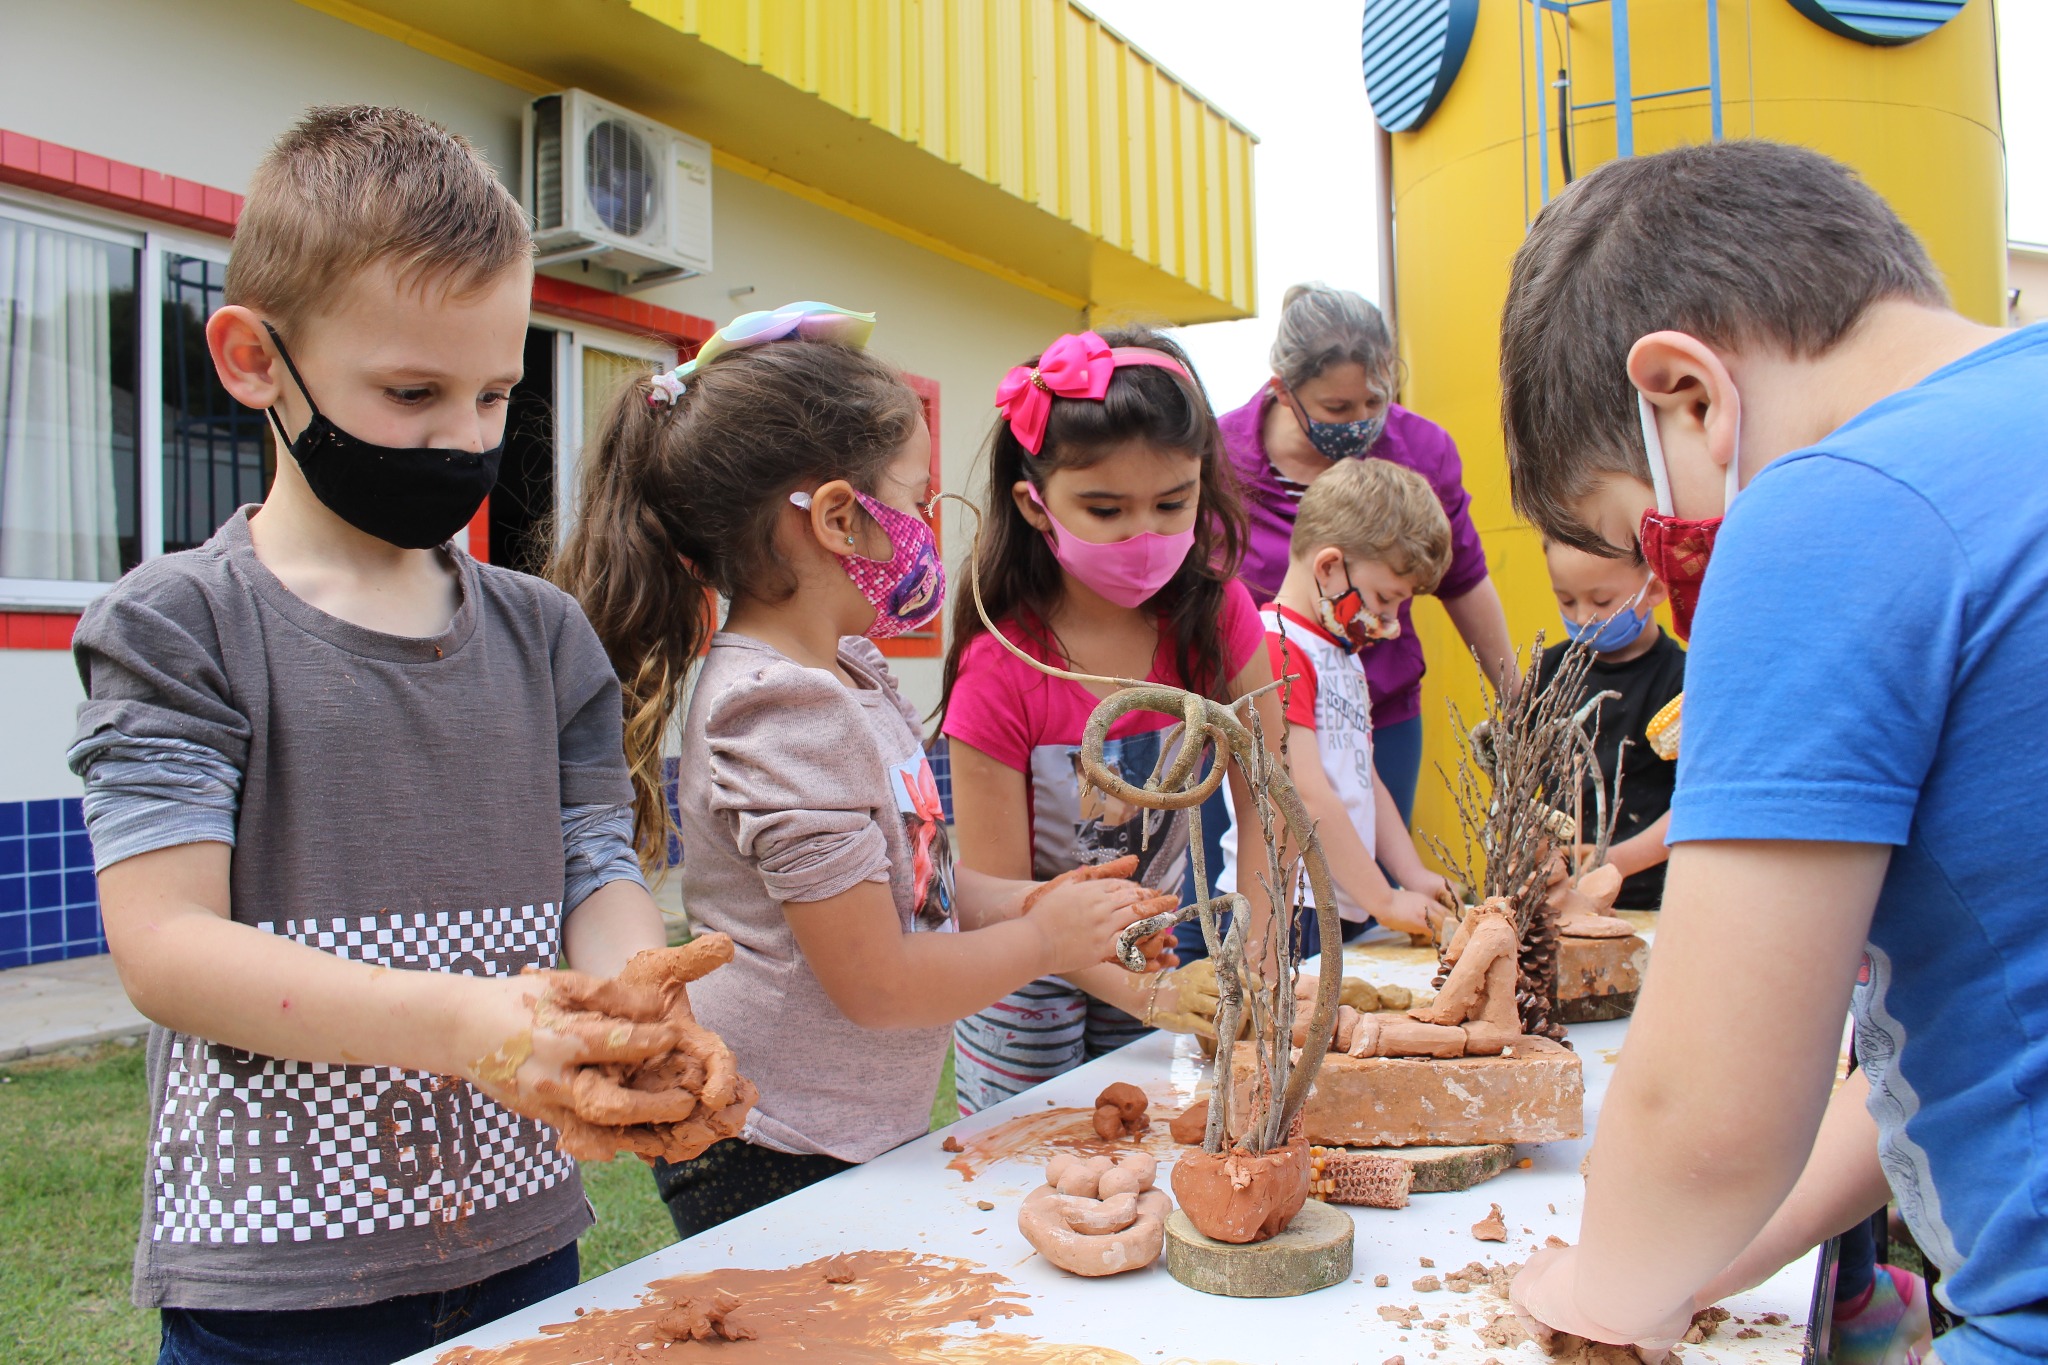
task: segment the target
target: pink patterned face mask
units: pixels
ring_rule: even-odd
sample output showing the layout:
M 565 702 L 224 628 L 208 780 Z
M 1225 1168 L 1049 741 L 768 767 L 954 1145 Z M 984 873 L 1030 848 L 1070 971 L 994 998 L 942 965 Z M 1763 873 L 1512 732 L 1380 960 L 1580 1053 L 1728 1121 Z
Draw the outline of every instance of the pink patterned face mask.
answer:
M 865 633 L 869 638 L 886 639 L 923 627 L 936 617 L 944 603 L 945 575 L 932 530 L 922 518 L 899 510 L 856 490 L 857 501 L 882 528 L 892 547 L 892 556 L 885 562 L 850 553 L 839 556 L 841 567 L 876 610 L 876 617 Z M 804 491 L 790 494 L 791 503 L 808 510 L 812 497 Z

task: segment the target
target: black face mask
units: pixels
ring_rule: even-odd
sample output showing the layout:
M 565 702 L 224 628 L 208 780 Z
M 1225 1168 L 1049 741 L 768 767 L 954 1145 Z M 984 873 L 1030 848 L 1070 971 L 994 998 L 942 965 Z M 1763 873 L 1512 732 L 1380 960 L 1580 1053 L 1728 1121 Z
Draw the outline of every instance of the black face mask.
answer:
M 427 550 L 447 542 L 469 522 L 497 482 L 504 443 L 482 453 L 440 448 L 398 448 L 375 445 L 349 434 L 320 413 L 275 328 L 264 324 L 312 413 L 296 442 L 288 436 L 274 407 L 267 411 L 281 443 L 291 452 L 313 493 L 327 508 L 357 530 L 402 548 Z

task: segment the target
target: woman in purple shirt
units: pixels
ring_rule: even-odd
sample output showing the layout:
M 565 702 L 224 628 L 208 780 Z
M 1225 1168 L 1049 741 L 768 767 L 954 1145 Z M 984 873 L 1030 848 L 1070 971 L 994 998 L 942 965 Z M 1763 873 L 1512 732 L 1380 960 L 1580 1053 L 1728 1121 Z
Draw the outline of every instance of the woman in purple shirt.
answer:
M 1414 469 L 1430 481 L 1452 525 L 1454 558 L 1436 593 L 1466 643 L 1497 678 L 1512 668 L 1512 647 L 1500 597 L 1489 576 L 1484 551 L 1470 514 L 1456 447 L 1444 429 L 1394 403 L 1398 365 L 1391 332 L 1376 305 L 1352 292 L 1310 283 L 1289 288 L 1271 355 L 1274 377 L 1248 403 L 1219 419 L 1228 454 L 1242 483 L 1251 532 L 1240 575 L 1262 601 L 1273 597 L 1287 568 L 1289 542 L 1303 489 L 1341 458 L 1383 458 Z M 1420 682 L 1426 665 L 1405 602 L 1399 609 L 1400 636 L 1367 646 L 1364 659 L 1373 712 L 1375 766 L 1407 821 L 1411 820 L 1422 750 Z

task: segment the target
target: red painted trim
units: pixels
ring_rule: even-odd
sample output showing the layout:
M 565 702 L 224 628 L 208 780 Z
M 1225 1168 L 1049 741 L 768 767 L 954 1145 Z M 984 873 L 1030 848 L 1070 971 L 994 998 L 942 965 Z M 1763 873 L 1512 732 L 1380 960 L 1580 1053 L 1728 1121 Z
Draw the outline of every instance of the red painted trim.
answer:
M 468 524 L 466 530 L 466 547 L 472 558 L 481 563 L 490 563 L 489 542 L 490 500 L 488 495 Z
M 74 632 L 80 618 L 79 613 L 20 611 L 0 612 L 0 648 L 17 649 L 69 650 L 71 646 Z
M 931 439 L 929 477 L 931 493 L 935 497 L 943 490 L 940 445 L 940 386 L 936 381 L 906 372 L 902 375 L 908 385 L 921 399 Z M 942 630 L 936 622 L 934 628 L 880 641 L 878 645 L 884 656 L 934 658 L 941 657 L 943 650 Z M 934 534 L 943 555 L 942 533 L 934 520 Z
M 154 171 L 0 128 L 0 181 L 178 226 L 222 236 L 231 236 L 243 206 L 243 195 Z
M 687 357 L 714 333 L 717 325 L 710 320 L 547 275 L 535 275 L 532 304 L 534 311 L 575 321 L 581 321 L 658 339 Z

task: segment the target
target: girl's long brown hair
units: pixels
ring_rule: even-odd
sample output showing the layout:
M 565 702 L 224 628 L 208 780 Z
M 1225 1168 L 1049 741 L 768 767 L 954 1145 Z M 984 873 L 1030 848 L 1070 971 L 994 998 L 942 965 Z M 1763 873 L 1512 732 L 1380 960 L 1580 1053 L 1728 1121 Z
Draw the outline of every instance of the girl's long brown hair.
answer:
M 874 494 L 881 472 L 915 431 L 920 401 L 893 368 L 864 352 L 825 342 L 786 340 L 726 354 L 698 370 L 674 404 L 650 404 L 647 378 L 628 385 L 612 400 L 595 441 L 582 453 L 580 513 L 548 576 L 577 598 L 604 645 L 623 687 L 625 749 L 633 780 L 637 852 L 649 872 L 665 864 L 670 826 L 662 759 L 688 674 L 717 627 L 717 597 L 783 600 L 796 590 L 795 580 L 775 554 L 775 525 L 791 491 L 840 478 Z
M 1230 679 L 1220 628 L 1225 587 L 1236 574 L 1246 540 L 1246 521 L 1234 473 L 1224 455 L 1221 433 L 1200 384 L 1157 366 L 1117 368 L 1102 402 L 1054 398 L 1040 455 L 1030 455 L 1000 418 L 983 454 L 988 503 L 973 564 L 989 614 L 999 624 L 1011 622 L 1028 637 L 1068 658 L 1048 625 L 1064 590 L 1063 571 L 1046 540 L 1018 511 L 1010 491 L 1020 478 L 1041 489 L 1053 470 L 1088 468 L 1125 441 L 1140 440 L 1165 450 L 1186 452 L 1199 459 L 1199 503 L 1194 546 L 1178 573 L 1147 603 L 1164 617 L 1162 626 L 1184 686 L 1223 701 Z M 966 580 L 955 585 L 952 639 L 944 667 L 940 716 L 950 698 L 967 645 L 984 630 Z M 1142 347 L 1168 354 L 1193 373 L 1193 366 L 1175 342 L 1147 329 L 1117 329 L 1100 334 L 1111 347 Z

